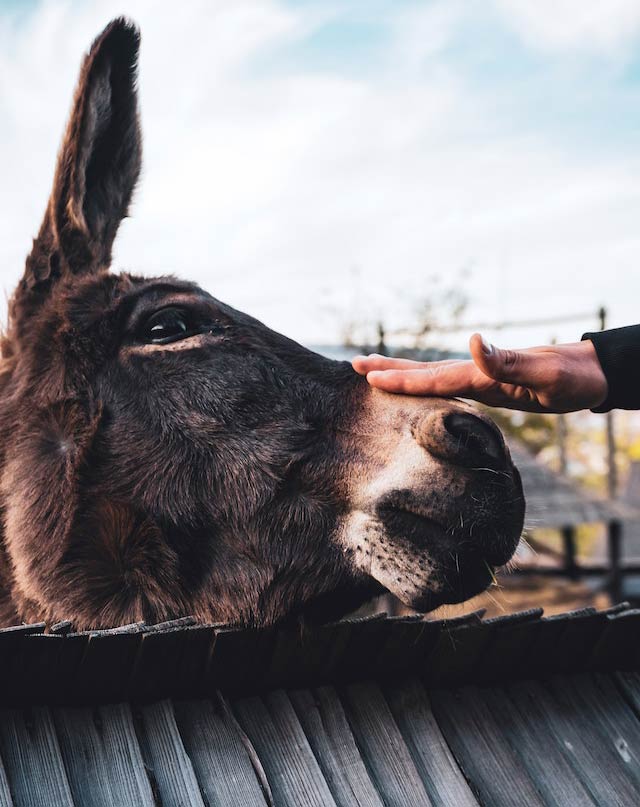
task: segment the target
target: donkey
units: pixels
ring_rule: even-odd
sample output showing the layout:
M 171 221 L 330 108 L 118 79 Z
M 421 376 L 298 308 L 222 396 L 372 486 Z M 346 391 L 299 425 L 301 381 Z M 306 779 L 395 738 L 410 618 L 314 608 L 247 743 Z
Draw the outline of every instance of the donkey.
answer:
M 285 619 L 334 619 L 387 589 L 410 607 L 423 611 L 472 596 L 487 586 L 495 568 L 510 559 L 521 532 L 524 504 L 520 481 L 498 429 L 485 417 L 459 401 L 423 400 L 374 391 L 346 364 L 321 357 L 219 301 L 195 285 L 169 276 L 151 279 L 109 272 L 113 240 L 127 211 L 140 170 L 141 146 L 136 89 L 139 31 L 129 20 L 116 19 L 99 35 L 84 59 L 44 218 L 9 306 L 8 324 L 1 343 L 0 388 L 1 624 L 70 619 L 80 628 L 108 627 L 139 620 L 156 621 L 191 614 L 202 621 L 264 626 Z

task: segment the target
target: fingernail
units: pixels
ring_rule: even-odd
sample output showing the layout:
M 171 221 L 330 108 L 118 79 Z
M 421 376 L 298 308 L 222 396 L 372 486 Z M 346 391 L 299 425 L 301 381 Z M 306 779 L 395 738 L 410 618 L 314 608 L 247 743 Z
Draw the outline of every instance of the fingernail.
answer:
M 367 358 L 367 356 L 360 354 L 355 356 L 352 359 L 352 361 L 359 360 L 366 360 Z
M 369 358 L 381 358 L 383 357 L 382 354 L 376 353 L 370 353 L 369 356 Z
M 484 337 L 481 337 L 481 341 L 482 349 L 483 353 L 488 356 L 492 354 L 494 349 L 492 344 L 487 341 Z

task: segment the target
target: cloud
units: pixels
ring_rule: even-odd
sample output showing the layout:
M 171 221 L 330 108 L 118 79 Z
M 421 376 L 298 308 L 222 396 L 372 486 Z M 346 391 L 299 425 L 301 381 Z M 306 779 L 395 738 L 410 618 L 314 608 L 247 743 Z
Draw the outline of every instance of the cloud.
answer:
M 637 150 L 609 148 L 598 133 L 619 131 L 629 121 L 604 117 L 598 129 L 585 117 L 584 131 L 560 125 L 546 98 L 555 91 L 554 103 L 571 119 L 576 87 L 588 94 L 573 60 L 565 73 L 556 55 L 549 69 L 544 59 L 526 74 L 512 72 L 513 51 L 523 50 L 519 30 L 562 51 L 561 34 L 536 33 L 542 22 L 526 22 L 527 7 L 486 20 L 475 4 L 453 2 L 424 4 L 382 2 L 354 17 L 353 6 L 256 0 L 183 3 L 172 13 L 147 0 L 133 0 L 126 7 L 143 29 L 140 85 L 145 146 L 144 173 L 131 218 L 124 223 L 116 244 L 114 265 L 153 275 L 169 271 L 197 280 L 215 295 L 305 342 L 325 342 L 338 337 L 341 317 L 383 317 L 395 328 L 431 290 L 429 278 L 437 273 L 455 282 L 461 267 L 473 266 L 466 287 L 472 299 L 469 318 L 488 319 L 580 311 L 608 302 L 620 320 L 634 317 L 640 282 L 634 276 L 640 253 Z M 112 2 L 67 2 L 42 3 L 20 21 L 0 13 L 0 251 L 0 283 L 10 292 L 45 207 L 56 152 L 82 52 L 105 23 L 121 9 Z M 332 51 L 331 33 L 371 19 L 381 31 L 366 65 L 345 59 L 344 46 Z M 312 41 L 327 49 L 323 59 L 307 57 Z M 489 78 L 477 67 L 496 61 Z M 562 4 L 555 24 L 568 26 Z M 618 92 L 618 87 L 605 85 L 599 93 Z
M 524 41 L 538 48 L 563 51 L 567 49 L 589 50 L 610 55 L 615 55 L 630 48 L 640 33 L 640 4 L 635 0 L 609 0 L 605 3 L 600 0 L 554 0 L 553 6 L 538 0 L 495 0 L 497 6 L 507 22 L 512 25 Z

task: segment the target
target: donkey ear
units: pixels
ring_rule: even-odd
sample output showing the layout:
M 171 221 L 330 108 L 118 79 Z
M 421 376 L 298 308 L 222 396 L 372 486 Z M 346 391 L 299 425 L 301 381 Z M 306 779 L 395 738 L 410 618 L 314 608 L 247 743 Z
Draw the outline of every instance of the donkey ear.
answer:
M 24 283 L 29 289 L 59 274 L 91 272 L 109 266 L 113 241 L 120 223 L 125 216 L 140 171 L 141 145 L 136 92 L 137 62 L 140 38 L 138 29 L 123 17 L 111 22 L 97 38 L 83 61 L 71 113 L 58 158 L 53 189 L 41 229 L 26 264 Z

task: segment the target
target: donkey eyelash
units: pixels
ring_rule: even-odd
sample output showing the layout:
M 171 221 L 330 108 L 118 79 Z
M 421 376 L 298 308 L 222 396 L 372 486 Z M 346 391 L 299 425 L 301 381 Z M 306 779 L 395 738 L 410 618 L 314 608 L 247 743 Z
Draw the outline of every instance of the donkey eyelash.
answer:
M 179 306 L 166 306 L 148 315 L 136 330 L 136 341 L 145 344 L 155 344 L 160 345 L 173 343 L 200 334 L 221 334 L 228 330 L 226 326 L 207 317 L 198 312 Z

